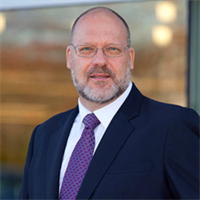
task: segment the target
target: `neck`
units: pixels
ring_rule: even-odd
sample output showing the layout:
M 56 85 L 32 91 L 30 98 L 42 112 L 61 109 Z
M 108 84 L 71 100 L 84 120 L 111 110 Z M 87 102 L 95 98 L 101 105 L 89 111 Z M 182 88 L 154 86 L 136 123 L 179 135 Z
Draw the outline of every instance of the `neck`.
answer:
M 88 110 L 92 112 L 101 108 L 111 103 L 116 100 L 116 98 L 112 100 L 111 101 L 104 104 L 92 102 L 87 100 L 80 96 L 80 100 L 84 107 L 88 109 Z
M 129 83 L 129 84 L 126 88 L 120 95 L 113 99 L 108 102 L 104 103 L 99 103 L 90 101 L 84 98 L 83 96 L 79 95 L 80 99 L 80 101 L 84 107 L 88 109 L 88 110 L 92 112 L 99 109 L 104 107 L 108 105 L 113 102 L 123 94 L 127 89 L 131 83 Z

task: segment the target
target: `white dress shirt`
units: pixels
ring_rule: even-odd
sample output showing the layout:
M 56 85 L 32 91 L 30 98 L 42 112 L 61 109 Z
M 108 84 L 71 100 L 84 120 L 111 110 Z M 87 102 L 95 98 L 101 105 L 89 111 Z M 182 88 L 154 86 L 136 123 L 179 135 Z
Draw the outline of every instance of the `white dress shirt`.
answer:
M 108 126 L 116 113 L 124 102 L 128 96 L 130 92 L 132 87 L 131 81 L 128 87 L 123 94 L 119 96 L 116 100 L 104 107 L 94 111 L 95 116 L 99 119 L 100 123 L 94 130 L 95 138 L 95 145 L 94 154 Z M 76 144 L 80 138 L 84 128 L 84 123 L 82 122 L 84 118 L 87 114 L 92 113 L 88 109 L 84 107 L 80 101 L 80 99 L 78 99 L 79 112 L 77 116 L 74 121 L 66 146 L 63 158 L 60 174 L 60 183 L 59 187 L 61 190 L 61 187 L 65 172 L 66 171 L 69 160 L 74 149 Z

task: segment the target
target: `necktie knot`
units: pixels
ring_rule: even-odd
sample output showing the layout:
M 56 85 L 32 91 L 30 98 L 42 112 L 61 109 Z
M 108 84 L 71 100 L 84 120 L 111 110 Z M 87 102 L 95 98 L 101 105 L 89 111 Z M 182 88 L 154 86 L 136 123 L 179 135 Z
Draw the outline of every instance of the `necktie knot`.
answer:
M 94 130 L 100 123 L 100 122 L 97 117 L 96 117 L 94 113 L 92 113 L 87 115 L 86 115 L 83 120 L 84 125 L 85 123 L 85 128 L 88 129 Z

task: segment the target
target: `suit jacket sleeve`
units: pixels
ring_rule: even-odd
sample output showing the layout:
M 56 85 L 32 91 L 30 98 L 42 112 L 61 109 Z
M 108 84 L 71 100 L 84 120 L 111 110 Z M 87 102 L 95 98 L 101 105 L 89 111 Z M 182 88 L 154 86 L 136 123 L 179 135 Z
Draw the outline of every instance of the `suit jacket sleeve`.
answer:
M 178 199 L 199 199 L 199 121 L 200 123 L 199 117 L 197 113 L 190 109 L 181 109 L 171 121 L 171 125 L 168 131 L 168 136 L 166 144 L 165 159 L 165 165 L 168 176 L 168 180 L 171 187 L 172 191 Z
M 29 169 L 31 162 L 33 154 L 34 148 L 34 138 L 36 131 L 38 127 L 38 125 L 34 130 L 32 135 L 31 138 L 29 145 L 29 147 L 28 151 L 25 165 L 24 169 L 23 180 L 20 192 L 19 198 L 22 199 L 29 199 L 29 186 L 28 182 L 29 176 Z

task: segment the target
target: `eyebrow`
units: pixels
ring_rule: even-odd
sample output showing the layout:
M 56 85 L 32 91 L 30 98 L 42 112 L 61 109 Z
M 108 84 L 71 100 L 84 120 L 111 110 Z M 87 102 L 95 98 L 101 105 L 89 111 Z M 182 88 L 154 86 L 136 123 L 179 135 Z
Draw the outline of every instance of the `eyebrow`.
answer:
M 78 46 L 87 45 L 99 47 L 91 43 L 87 43 L 86 41 L 86 43 L 75 45 Z M 115 43 L 111 42 L 113 43 L 109 43 L 103 46 L 117 45 L 121 45 L 120 46 L 122 45 L 123 47 L 123 44 Z M 126 46 L 125 44 L 124 46 Z M 73 44 L 73 43 L 72 42 L 72 44 Z

